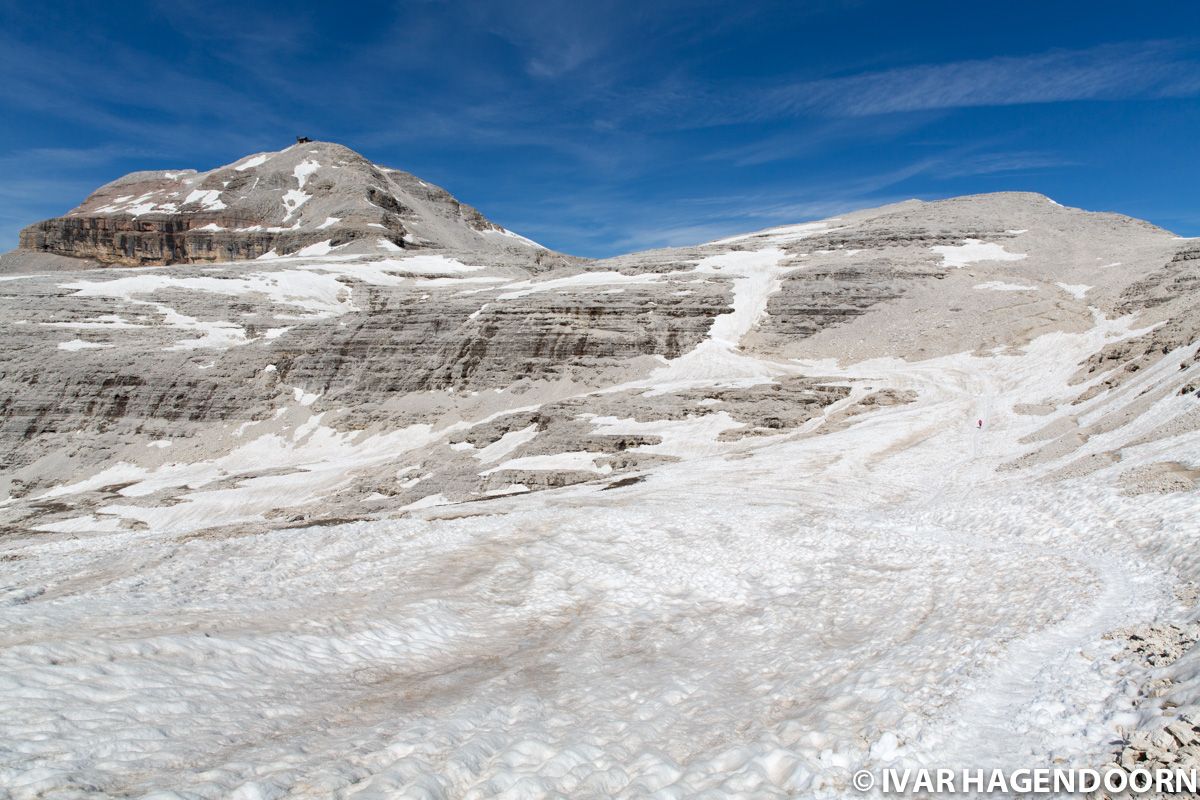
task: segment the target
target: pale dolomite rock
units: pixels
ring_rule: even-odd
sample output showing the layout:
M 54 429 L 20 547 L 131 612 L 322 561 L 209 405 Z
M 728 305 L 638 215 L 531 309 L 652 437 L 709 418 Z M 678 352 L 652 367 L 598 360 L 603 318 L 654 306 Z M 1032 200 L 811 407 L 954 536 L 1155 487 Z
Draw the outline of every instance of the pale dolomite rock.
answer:
M 257 258 L 268 253 L 280 255 L 300 254 L 325 240 L 336 247 L 353 244 L 357 250 L 392 252 L 415 246 L 467 248 L 488 251 L 543 249 L 534 242 L 512 234 L 440 189 L 401 171 L 377 166 L 349 149 L 333 143 L 312 142 L 253 157 L 203 173 L 193 171 L 132 173 L 99 189 L 65 216 L 31 225 L 20 234 L 22 249 L 121 265 L 201 263 Z M 369 227 L 388 232 L 384 239 Z

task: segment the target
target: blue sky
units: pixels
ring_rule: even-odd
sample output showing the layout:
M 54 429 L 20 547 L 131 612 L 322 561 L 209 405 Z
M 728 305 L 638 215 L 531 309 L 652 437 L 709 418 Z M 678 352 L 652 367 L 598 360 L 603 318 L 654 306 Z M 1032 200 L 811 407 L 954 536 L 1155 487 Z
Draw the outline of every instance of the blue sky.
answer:
M 272 3 L 0 2 L 0 250 L 15 245 L 17 231 L 29 222 L 63 213 L 102 183 L 135 169 L 212 168 L 251 152 L 283 148 L 298 134 L 341 142 L 380 163 L 405 169 L 442 185 L 501 224 L 563 251 L 592 256 L 686 243 L 900 200 L 1015 189 L 1042 192 L 1065 204 L 1143 217 L 1183 235 L 1200 235 L 1200 16 L 1198 3 L 952 2 L 530 2 Z

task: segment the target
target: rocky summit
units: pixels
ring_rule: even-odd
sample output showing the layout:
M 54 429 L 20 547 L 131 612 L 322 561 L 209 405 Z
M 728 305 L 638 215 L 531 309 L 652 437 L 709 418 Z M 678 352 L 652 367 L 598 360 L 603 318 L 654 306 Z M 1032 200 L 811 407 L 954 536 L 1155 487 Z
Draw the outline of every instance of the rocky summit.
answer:
M 1200 243 L 1126 216 L 1063 207 L 1039 193 L 1001 193 L 893 205 L 691 245 L 592 261 L 553 252 L 494 224 L 441 189 L 331 143 L 302 143 L 210 171 L 138 172 L 102 187 L 69 214 L 27 227 L 18 250 L 0 257 L 0 631 L 0 743 L 0 775 L 21 797 L 142 796 L 159 789 L 180 797 L 840 796 L 853 769 L 910 764 L 1111 767 L 1195 756 L 1197 629 L 1181 610 L 1195 606 L 1200 420 Z
M 376 165 L 344 146 L 325 142 L 303 142 L 279 152 L 257 154 L 204 173 L 195 170 L 135 172 L 103 186 L 65 216 L 37 223 L 21 231 L 20 246 L 23 250 L 95 261 L 100 264 L 141 265 L 221 262 L 318 251 L 327 245 L 355 252 L 431 248 L 463 248 L 488 252 L 506 245 L 535 248 L 539 246 L 501 228 L 439 188 L 405 172 Z

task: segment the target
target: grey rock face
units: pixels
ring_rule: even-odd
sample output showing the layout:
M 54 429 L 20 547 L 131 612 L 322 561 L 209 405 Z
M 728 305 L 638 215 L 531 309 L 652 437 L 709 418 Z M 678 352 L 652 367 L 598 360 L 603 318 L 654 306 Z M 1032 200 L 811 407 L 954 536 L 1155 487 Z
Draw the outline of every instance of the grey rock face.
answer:
M 259 419 L 274 411 L 281 386 L 301 386 L 346 411 L 342 425 L 402 424 L 405 414 L 386 402 L 421 392 L 498 390 L 519 382 L 589 381 L 640 356 L 660 355 L 671 359 L 696 346 L 729 299 L 720 283 L 704 284 L 685 296 L 662 297 L 646 289 L 605 297 L 581 292 L 535 293 L 496 304 L 494 288 L 466 293 L 449 287 L 420 292 L 421 278 L 381 287 L 342 277 L 355 307 L 335 320 L 280 322 L 270 312 L 286 315 L 296 309 L 246 301 L 242 296 L 160 292 L 137 324 L 98 322 L 112 303 L 104 297 L 81 303 L 60 287 L 49 288 L 34 278 L 9 283 L 12 300 L 43 306 L 14 329 L 6 355 L 0 441 L 5 470 L 27 463 L 66 434 L 102 434 Z M 172 349 L 170 326 L 160 327 L 164 316 L 181 313 L 199 319 L 239 320 L 237 347 Z M 47 372 L 37 357 L 51 329 L 99 346 L 54 353 L 63 368 Z M 176 280 L 212 280 L 212 271 L 176 273 Z M 85 438 L 79 446 L 104 448 L 103 440 Z M 118 343 L 129 359 L 111 357 Z M 266 333 L 272 325 L 283 333 L 270 339 Z

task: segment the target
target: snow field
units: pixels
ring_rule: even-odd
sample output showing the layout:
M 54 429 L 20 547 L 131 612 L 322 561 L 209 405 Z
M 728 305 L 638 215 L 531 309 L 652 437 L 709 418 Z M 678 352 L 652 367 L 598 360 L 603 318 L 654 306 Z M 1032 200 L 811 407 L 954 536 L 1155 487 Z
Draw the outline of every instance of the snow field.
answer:
M 704 258 L 695 270 L 731 277 L 734 303 L 700 346 L 637 384 L 651 393 L 695 385 L 769 381 L 782 374 L 809 374 L 852 383 L 852 395 L 795 434 L 731 453 L 715 437 L 738 424 L 722 412 L 686 420 L 647 422 L 592 416 L 597 432 L 660 434 L 664 442 L 641 449 L 685 457 L 618 491 L 587 484 L 473 505 L 470 518 L 455 519 L 439 493 L 418 501 L 414 518 L 239 535 L 181 534 L 332 490 L 351 468 L 395 466 L 397 455 L 439 439 L 450 430 L 413 429 L 356 440 L 310 416 L 292 438 L 258 436 L 222 460 L 147 471 L 120 465 L 79 485 L 51 489 L 45 499 L 121 481 L 130 500 L 177 487 L 187 490 L 158 507 L 115 505 L 73 528 L 87 535 L 26 538 L 4 545 L 0 577 L 0 777 L 14 798 L 124 796 L 167 798 L 799 797 L 845 797 L 849 776 L 859 767 L 1093 766 L 1140 716 L 1131 703 L 1138 676 L 1124 673 L 1104 632 L 1173 610 L 1176 580 L 1197 577 L 1195 503 L 1190 495 L 1124 497 L 1115 471 L 1169 457 L 1198 467 L 1196 436 L 1123 446 L 1181 408 L 1172 387 L 1200 372 L 1180 349 L 1113 392 L 1068 406 L 1089 384 L 1069 385 L 1078 363 L 1110 341 L 1140 333 L 1128 319 L 1096 319 L 1088 332 L 1044 334 L 1023 348 L 982 356 L 965 353 L 925 360 L 763 362 L 739 350 L 783 273 L 781 249 Z M 1043 480 L 1064 458 L 1010 472 L 996 469 L 1035 448 L 1021 439 L 1070 414 L 1082 425 L 1139 403 L 1151 411 L 1087 440 L 1083 454 L 1122 447 L 1122 464 L 1067 482 Z M 474 452 L 483 469 L 594 469 L 600 454 L 580 452 L 506 459 L 538 432 L 530 425 Z M 916 390 L 918 399 L 833 425 L 830 419 L 869 387 Z M 246 479 L 232 488 L 204 489 L 207 484 L 264 464 L 295 466 L 295 473 Z M 1014 405 L 1033 402 L 1063 406 L 1048 417 L 1016 414 Z M 112 517 L 141 519 L 149 531 L 103 531 Z M 289 414 L 308 414 L 300 388 Z
M 468 520 L 380 522 L 220 539 L 125 533 L 28 545 L 20 585 L 33 600 L 0 607 L 4 741 L 17 743 L 0 778 L 20 798 L 70 779 L 112 793 L 169 789 L 185 796 L 406 796 L 464 797 L 605 794 L 621 797 L 712 792 L 765 796 L 839 796 L 852 768 L 885 763 L 870 748 L 888 740 L 888 763 L 951 756 L 953 723 L 981 735 L 962 758 L 1012 758 L 996 749 L 1018 740 L 1026 757 L 1085 758 L 1123 718 L 1083 706 L 1044 716 L 1045 704 L 1097 670 L 1071 647 L 1102 645 L 1064 633 L 1066 649 L 1045 647 L 1035 637 L 1100 602 L 1104 625 L 1162 604 L 1166 581 L 1129 549 L 1127 535 L 1168 537 L 1183 530 L 1185 506 L 1152 506 L 1093 487 L 1031 492 L 979 485 L 965 503 L 949 492 L 894 505 L 873 504 L 822 479 L 824 457 L 793 443 L 735 462 L 713 459 L 653 476 L 644 489 L 527 498 L 537 508 Z M 1124 600 L 1111 608 L 1104 585 L 1123 573 L 1079 555 L 1099 543 L 1137 579 L 1114 587 Z M 1027 716 L 993 715 L 988 692 L 999 692 Z M 1075 659 L 1080 669 L 1065 673 L 1042 665 Z M 1112 515 L 1127 521 L 1126 531 L 1103 530 Z

